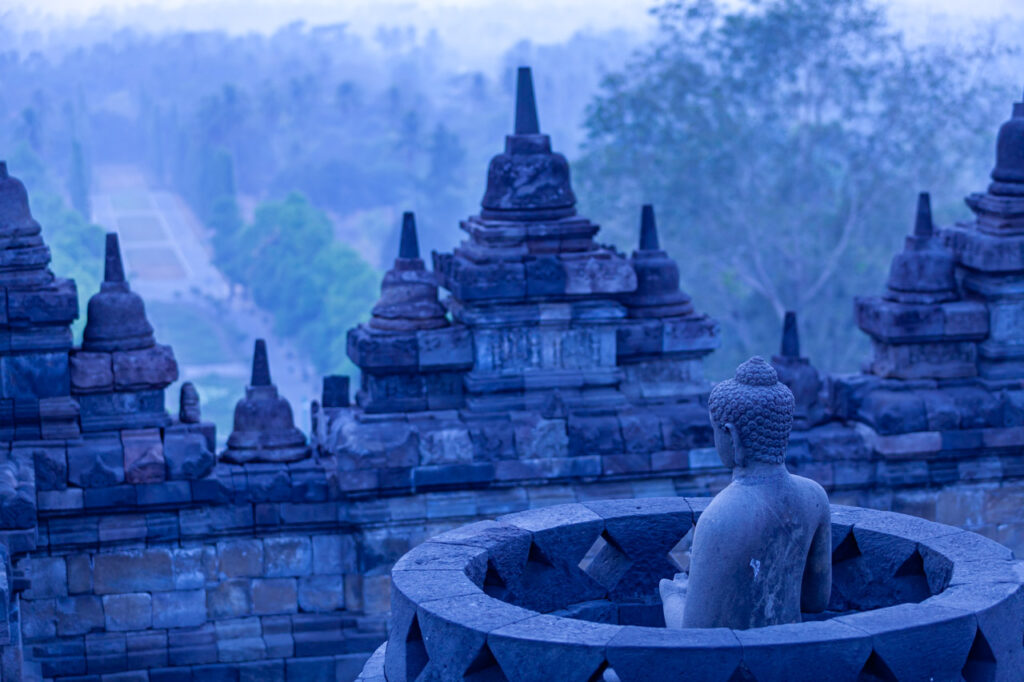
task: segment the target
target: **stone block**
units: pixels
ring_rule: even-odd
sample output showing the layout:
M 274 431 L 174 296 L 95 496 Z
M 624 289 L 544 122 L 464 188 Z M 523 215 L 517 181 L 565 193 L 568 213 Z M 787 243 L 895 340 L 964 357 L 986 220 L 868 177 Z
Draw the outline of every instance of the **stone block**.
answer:
M 68 596 L 67 567 L 64 557 L 37 557 L 19 562 L 18 566 L 27 568 L 27 573 L 31 580 L 30 587 L 24 593 L 24 599 L 31 600 Z
M 293 626 L 292 635 L 294 639 L 294 657 L 323 656 L 346 653 L 345 639 L 342 632 L 342 617 L 334 614 L 299 614 L 293 617 Z
M 623 630 L 618 626 L 557 618 L 547 615 L 538 615 L 491 631 L 487 638 L 487 643 L 501 670 L 513 671 L 517 680 L 532 681 L 550 680 L 552 671 L 559 670 L 565 679 L 588 680 L 605 661 L 605 649 L 611 640 Z M 388 679 L 392 675 L 389 668 Z
M 252 583 L 252 590 L 253 612 L 258 615 L 272 615 L 286 613 L 295 613 L 297 609 L 297 597 L 296 580 L 292 578 L 270 578 L 268 579 L 255 579 Z
M 471 368 L 473 363 L 473 343 L 472 334 L 465 326 L 456 324 L 445 328 L 433 330 L 423 330 L 416 332 L 418 352 L 418 366 L 420 371 L 457 370 Z
M 290 616 L 264 616 L 260 620 L 268 657 L 281 658 L 290 658 L 294 653 L 294 641 L 292 635 L 292 625 Z
M 874 428 L 879 434 L 886 435 L 927 430 L 928 419 L 923 399 L 915 393 L 877 390 L 870 393 L 864 400 L 858 412 L 858 418 Z
M 148 593 L 108 594 L 103 597 L 103 607 L 107 631 L 118 631 L 139 630 L 149 628 L 152 623 L 152 599 Z
M 80 639 L 73 640 L 59 640 L 33 646 L 34 658 L 41 662 L 41 673 L 45 676 L 85 674 L 86 670 L 86 654 L 84 642 Z
M 733 631 L 723 628 L 682 630 L 673 630 L 661 628 L 623 629 L 608 642 L 606 655 L 609 664 L 625 682 L 644 680 L 716 680 L 741 679 L 735 675 L 742 662 L 743 650 Z
M 343 572 L 342 553 L 342 537 L 337 535 L 320 535 L 312 537 L 313 560 L 312 565 L 314 574 L 322 574 L 336 576 Z
M 344 605 L 344 597 L 343 578 L 339 575 L 314 575 L 298 579 L 298 607 L 305 612 L 329 612 L 342 609 Z
M 238 539 L 218 542 L 217 547 L 217 553 L 219 561 L 219 573 L 222 578 L 251 577 L 263 575 L 263 543 L 256 539 Z
M 94 488 L 109 487 L 124 481 L 123 451 L 120 439 L 116 434 L 86 434 L 81 441 L 70 442 L 67 449 L 68 467 L 68 479 L 71 484 L 84 488 Z
M 251 586 L 248 579 L 235 579 L 233 580 L 225 580 L 214 586 L 206 589 L 206 597 L 207 619 L 212 620 L 240 617 L 250 615 L 252 611 Z
M 264 548 L 265 576 L 270 577 L 298 577 L 310 575 L 312 571 L 312 546 L 308 537 L 286 536 L 264 538 Z
M 97 554 L 94 558 L 94 585 L 96 594 L 113 594 L 133 592 L 169 590 L 174 589 L 174 578 L 170 550 L 162 548 L 151 548 L 143 550 L 129 550 Z
M 414 371 L 418 366 L 418 341 L 415 333 L 398 334 L 377 332 L 361 325 L 349 330 L 347 336 L 347 353 L 352 362 L 365 371 L 386 370 L 396 371 L 403 369 Z
M 85 656 L 88 670 L 91 674 L 102 673 L 116 673 L 116 671 L 124 671 L 127 665 L 127 654 L 126 638 L 123 633 L 112 633 L 105 632 L 89 634 L 85 638 Z
M 570 416 L 568 422 L 569 456 L 578 456 L 596 454 L 614 454 L 623 452 L 624 447 L 618 419 L 613 415 L 585 417 Z
M 168 631 L 168 651 L 169 661 L 172 666 L 183 666 L 207 663 L 217 660 L 216 634 L 213 625 L 206 624 L 196 628 L 173 629 Z
M 657 416 L 647 412 L 619 413 L 619 422 L 625 450 L 631 453 L 653 453 L 664 449 L 660 422 Z
M 130 632 L 125 634 L 126 648 L 126 662 L 128 668 L 137 669 L 134 674 L 143 674 L 147 676 L 141 682 L 149 682 L 149 676 L 145 673 L 145 669 L 166 666 L 168 662 L 167 645 L 167 632 Z
M 86 554 L 71 554 L 66 557 L 67 585 L 68 591 L 71 595 L 92 592 L 92 564 L 90 555 Z
M 166 476 L 163 446 L 159 429 L 145 429 L 132 431 L 122 431 L 121 435 L 124 451 L 124 469 L 126 482 L 134 484 L 162 482 Z
M 238 682 L 284 682 L 286 678 L 285 675 L 285 665 L 284 661 L 278 660 L 271 660 L 267 661 L 251 661 L 238 664 Z M 311 680 L 316 678 L 307 678 Z
M 178 369 L 171 346 L 157 344 L 149 348 L 129 351 L 116 351 L 112 353 L 112 368 L 115 391 L 131 391 L 158 388 L 163 388 L 178 379 Z
M 82 431 L 87 432 L 98 432 L 125 428 L 136 429 L 168 426 L 170 421 L 164 406 L 164 390 L 147 390 L 139 391 L 92 394 L 85 394 L 78 397 L 81 409 Z
M 415 489 L 423 491 L 430 490 L 440 490 L 468 486 L 486 484 L 493 480 L 495 467 L 494 463 L 488 462 L 477 462 L 473 463 L 437 465 L 433 466 L 419 466 L 413 469 L 413 484 Z
M 21 600 L 21 634 L 26 643 L 35 641 L 46 640 L 56 637 L 57 629 L 57 617 L 55 600 L 51 599 L 39 600 L 26 600 Z
M 110 353 L 78 351 L 73 351 L 70 355 L 70 380 L 72 392 L 79 393 L 100 392 L 113 390 L 113 371 Z
M 91 595 L 60 597 L 56 602 L 57 626 L 57 634 L 62 637 L 76 636 L 103 629 L 105 625 L 102 602 L 99 597 Z
M 323 680 L 332 679 L 335 674 L 335 661 L 333 657 L 327 656 L 290 659 L 287 662 L 287 680 Z
M 202 434 L 191 432 L 179 427 L 173 427 L 166 430 L 163 446 L 164 457 L 167 469 L 167 477 L 171 479 L 195 480 L 203 477 L 212 469 L 215 463 L 215 457 L 208 447 L 206 439 Z
M 238 678 L 237 663 L 220 663 L 195 666 L 192 670 L 195 679 L 205 682 L 237 682 Z
M 140 540 L 145 540 L 147 536 L 147 528 L 144 516 L 139 514 L 108 516 L 100 517 L 99 524 L 99 538 L 101 543 L 115 543 L 123 541 Z
M 53 446 L 32 446 L 30 450 L 35 472 L 35 485 L 37 491 L 64 490 L 67 486 L 67 469 L 66 448 Z
M 136 506 L 137 502 L 136 486 L 124 484 L 105 487 L 88 488 L 84 489 L 84 503 L 86 508 L 92 510 L 98 509 L 127 508 L 132 508 Z
M 539 416 L 527 413 L 513 422 L 516 450 L 519 460 L 558 457 L 567 457 L 569 450 L 569 441 L 566 421 L 562 419 L 544 419 Z
M 437 427 L 421 428 L 419 432 L 419 441 L 420 463 L 424 465 L 462 463 L 472 462 L 474 458 L 474 448 L 468 430 L 460 424 L 456 422 L 448 424 L 443 423 Z
M 66 489 L 64 490 L 38 491 L 37 496 L 38 509 L 42 511 L 66 511 L 84 508 L 84 498 L 82 489 Z M 30 518 L 27 522 L 23 521 L 16 523 L 14 527 L 26 527 L 31 524 Z
M 190 668 L 185 667 L 179 668 L 154 668 L 149 671 L 149 682 L 193 682 L 192 672 Z
M 207 611 L 206 594 L 204 589 L 194 589 L 190 590 L 178 590 L 166 592 L 156 592 L 152 593 L 153 619 L 153 628 L 178 628 L 198 626 L 206 622 Z
M 42 398 L 66 396 L 70 391 L 70 378 L 68 357 L 67 352 L 61 353 L 31 353 L 0 356 L 0 372 L 2 372 L 2 397 L 18 400 L 38 400 Z

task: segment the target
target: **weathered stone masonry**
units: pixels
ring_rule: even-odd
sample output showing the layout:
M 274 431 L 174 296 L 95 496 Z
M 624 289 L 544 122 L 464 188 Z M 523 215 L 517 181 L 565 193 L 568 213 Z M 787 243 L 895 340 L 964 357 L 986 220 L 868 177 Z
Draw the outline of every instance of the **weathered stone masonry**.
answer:
M 392 563 L 416 544 L 468 521 L 554 504 L 607 498 L 700 495 L 717 491 L 728 478 L 712 447 L 701 358 L 717 346 L 717 326 L 680 291 L 677 265 L 660 249 L 652 208 L 642 210 L 639 247 L 629 258 L 594 241 L 599 227 L 576 213 L 567 163 L 540 131 L 528 73 L 521 72 L 515 131 L 491 164 L 481 212 L 461 223 L 467 239 L 451 254 L 432 254 L 432 269 L 420 258 L 412 215 L 404 219 L 402 245 L 370 321 L 348 333 L 349 355 L 362 370 L 353 406 L 345 377 L 327 377 L 307 441 L 274 388 L 262 346 L 255 348 L 253 378 L 238 408 L 228 450 L 215 459 L 213 426 L 202 422 L 194 387 L 183 386 L 176 418 L 165 411 L 164 390 L 178 375 L 172 351 L 154 340 L 142 302 L 125 281 L 115 237 L 109 238 L 104 287 L 90 301 L 84 345 L 73 349 L 69 325 L 78 313 L 73 282 L 55 277 L 23 186 L 0 169 L 0 523 L 5 570 L 0 572 L 0 639 L 3 679 L 352 679 L 385 635 Z M 801 354 L 793 318 L 773 364 L 798 397 L 798 426 L 788 454 L 792 469 L 822 482 L 835 502 L 902 511 L 981 532 L 1014 548 L 1024 547 L 1024 382 L 1020 242 L 1024 170 L 1024 103 L 1000 135 L 998 165 L 988 193 L 968 198 L 978 221 L 935 231 L 922 202 L 918 226 L 894 265 L 885 295 L 857 301 L 859 324 L 874 339 L 876 356 L 865 374 L 822 377 Z

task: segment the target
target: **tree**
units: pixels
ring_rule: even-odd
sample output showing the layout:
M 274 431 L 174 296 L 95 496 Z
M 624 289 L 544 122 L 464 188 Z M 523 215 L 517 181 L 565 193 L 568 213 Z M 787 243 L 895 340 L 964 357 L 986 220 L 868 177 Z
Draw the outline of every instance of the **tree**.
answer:
M 86 221 L 91 218 L 91 211 L 89 191 L 89 180 L 81 145 L 79 141 L 76 139 L 72 141 L 71 160 L 68 189 L 72 205 Z
M 912 48 L 887 23 L 883 10 L 867 0 L 765 0 L 731 11 L 715 0 L 678 0 L 656 9 L 661 33 L 624 71 L 609 76 L 588 111 L 585 156 L 576 166 L 582 200 L 621 242 L 634 242 L 640 203 L 656 203 L 663 244 L 679 259 L 684 283 L 701 308 L 722 320 L 723 346 L 713 370 L 720 375 L 753 353 L 768 354 L 775 349 L 785 309 L 799 310 L 810 356 L 827 369 L 853 369 L 867 347 L 852 321 L 852 296 L 878 292 L 884 285 L 887 263 L 911 227 L 916 192 L 929 189 L 936 193 L 939 214 L 958 204 L 965 191 L 982 183 L 991 157 L 979 153 L 990 143 L 1009 97 L 977 74 L 985 52 L 935 45 Z

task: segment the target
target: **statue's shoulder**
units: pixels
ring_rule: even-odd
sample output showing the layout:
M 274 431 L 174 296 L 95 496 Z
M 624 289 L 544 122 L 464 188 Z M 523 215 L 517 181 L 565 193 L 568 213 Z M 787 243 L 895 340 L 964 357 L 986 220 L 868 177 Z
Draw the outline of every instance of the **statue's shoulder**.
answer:
M 808 501 L 825 510 L 829 510 L 829 501 L 827 493 L 821 485 L 812 479 L 790 473 L 792 478 L 797 484 L 802 493 Z

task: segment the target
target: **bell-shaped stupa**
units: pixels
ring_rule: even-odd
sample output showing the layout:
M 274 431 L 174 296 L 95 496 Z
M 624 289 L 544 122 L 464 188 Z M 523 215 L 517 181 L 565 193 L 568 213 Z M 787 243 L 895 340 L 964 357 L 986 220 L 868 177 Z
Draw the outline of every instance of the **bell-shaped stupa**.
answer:
M 633 252 L 631 262 L 636 273 L 637 283 L 636 291 L 626 297 L 630 317 L 642 318 L 678 316 L 692 314 L 694 310 L 690 297 L 680 290 L 678 265 L 660 248 L 653 206 L 649 204 L 642 206 L 639 248 Z
M 257 338 L 254 348 L 251 379 L 244 398 L 238 401 L 235 408 L 233 430 L 227 441 L 227 448 L 221 455 L 221 459 L 232 463 L 261 462 L 288 462 L 300 460 L 309 456 L 311 452 L 305 437 L 294 425 L 293 413 L 289 402 L 278 394 L 278 390 L 271 380 L 265 340 Z
M 859 327 L 872 338 L 875 358 L 868 369 L 871 373 L 888 378 L 913 379 L 944 379 L 970 377 L 977 375 L 977 342 L 985 337 L 989 328 L 985 305 L 975 300 L 961 300 L 956 281 L 954 255 L 936 235 L 932 220 L 929 194 L 919 194 L 914 231 L 906 239 L 904 251 L 893 257 L 885 296 L 856 298 L 856 317 Z
M 83 334 L 82 349 L 88 351 L 123 351 L 149 348 L 155 344 L 153 329 L 147 318 L 142 298 L 131 290 L 126 280 L 117 233 L 107 233 L 106 241 L 104 279 L 99 292 L 91 297 L 88 304 L 88 318 Z
M 370 324 L 374 329 L 392 331 L 405 331 L 440 328 L 448 325 L 445 310 L 437 298 L 438 283 L 434 273 L 426 270 L 420 255 L 414 213 L 405 211 L 403 218 L 399 256 L 395 259 L 392 269 L 385 274 L 381 287 L 381 297 L 373 309 Z

